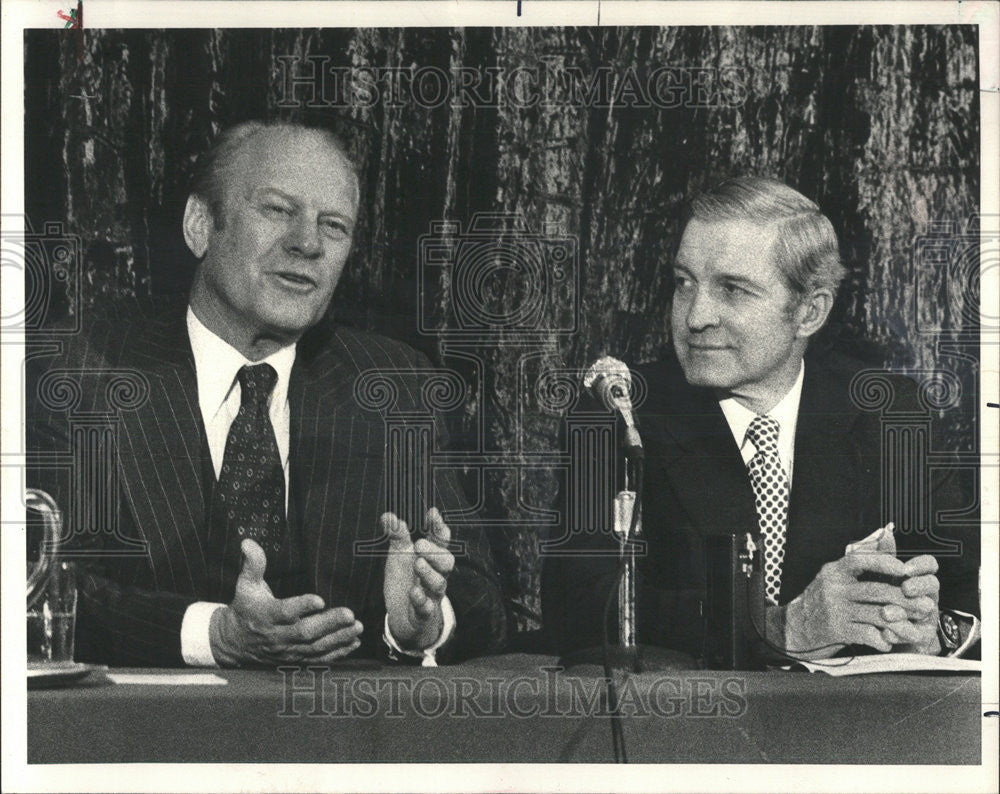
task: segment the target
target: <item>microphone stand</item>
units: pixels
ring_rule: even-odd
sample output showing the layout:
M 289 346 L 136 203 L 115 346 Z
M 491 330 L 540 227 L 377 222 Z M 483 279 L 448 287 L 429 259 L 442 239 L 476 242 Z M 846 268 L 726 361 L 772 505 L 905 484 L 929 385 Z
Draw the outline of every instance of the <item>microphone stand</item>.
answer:
M 643 445 L 633 417 L 633 408 L 628 395 L 631 379 L 628 369 L 621 361 L 604 356 L 592 365 L 583 379 L 583 385 L 624 423 L 624 434 L 620 437 L 624 463 L 623 487 L 614 498 L 613 531 L 618 541 L 618 567 L 614 582 L 608 591 L 600 614 L 602 639 L 601 646 L 576 649 L 563 655 L 560 659 L 567 667 L 580 664 L 602 664 L 608 681 L 609 695 L 615 690 L 610 671 L 617 666 L 635 674 L 644 670 L 695 669 L 694 660 L 686 653 L 665 648 L 639 644 L 637 605 L 638 598 L 637 567 L 638 550 L 643 548 L 642 533 Z M 618 609 L 618 642 L 614 645 L 606 627 L 616 601 Z M 619 486 L 617 481 L 611 484 L 615 491 Z M 613 719 L 613 731 L 617 731 L 616 724 Z
M 642 469 L 642 447 L 626 450 L 624 488 L 615 496 L 614 531 L 619 542 L 619 556 L 621 571 L 618 593 L 619 648 L 622 663 L 630 670 L 640 673 L 641 667 L 638 649 L 636 581 L 636 542 L 642 533 L 641 502 L 640 498 Z M 630 467 L 633 481 L 637 490 L 630 489 Z
M 641 548 L 643 531 L 642 522 L 642 501 L 644 452 L 635 429 L 633 425 L 626 429 L 624 449 L 625 469 L 624 488 L 615 496 L 614 530 L 619 542 L 619 563 L 620 577 L 618 593 L 619 640 L 615 655 L 619 666 L 634 673 L 658 670 L 695 669 L 694 660 L 686 653 L 653 645 L 639 644 L 638 627 L 637 549 Z

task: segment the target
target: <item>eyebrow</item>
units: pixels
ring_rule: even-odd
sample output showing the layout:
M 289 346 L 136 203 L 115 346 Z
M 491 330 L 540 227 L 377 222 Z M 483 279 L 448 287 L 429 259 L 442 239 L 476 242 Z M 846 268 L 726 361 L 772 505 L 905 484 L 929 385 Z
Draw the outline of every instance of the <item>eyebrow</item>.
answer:
M 266 194 L 273 194 L 296 206 L 300 206 L 302 202 L 278 188 L 273 186 L 262 186 L 253 190 L 250 195 L 260 197 Z M 340 218 L 353 223 L 354 219 L 352 216 L 336 209 L 320 209 L 319 216 L 332 216 Z
M 758 292 L 766 292 L 766 287 L 758 281 L 742 276 L 734 274 L 720 273 L 713 276 L 714 282 L 727 282 L 750 288 Z M 681 273 L 688 276 L 694 277 L 692 271 L 681 261 L 675 260 L 671 273 L 674 275 Z
M 743 276 L 727 274 L 724 273 L 717 276 L 717 280 L 732 282 L 744 285 L 754 286 L 758 288 L 763 288 L 763 285 L 752 279 Z

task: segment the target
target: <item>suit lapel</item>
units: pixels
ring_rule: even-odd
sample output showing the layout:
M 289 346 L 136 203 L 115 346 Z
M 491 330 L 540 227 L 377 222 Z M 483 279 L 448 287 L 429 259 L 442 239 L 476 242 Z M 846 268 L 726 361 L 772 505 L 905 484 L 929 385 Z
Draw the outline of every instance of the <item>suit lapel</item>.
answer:
M 666 391 L 650 390 L 651 395 L 659 392 L 667 396 L 652 412 L 645 415 L 643 420 L 650 429 L 655 448 L 662 449 L 664 454 L 653 455 L 647 465 L 651 467 L 652 483 L 668 482 L 695 526 L 705 534 L 756 533 L 758 525 L 753 494 L 742 458 L 718 402 L 710 390 L 687 386 L 678 366 L 676 373 L 669 373 Z
M 136 370 L 148 375 L 149 397 L 137 410 L 122 412 L 119 451 L 120 477 L 137 523 L 147 540 L 165 551 L 163 555 L 150 555 L 151 560 L 163 559 L 165 563 L 160 570 L 154 570 L 158 587 L 180 592 L 197 592 L 207 573 L 202 534 L 204 526 L 204 493 L 200 471 L 203 424 L 198 403 L 196 374 L 185 322 L 186 303 L 179 303 L 151 320 L 142 337 L 131 344 L 129 360 Z
M 368 592 L 375 558 L 356 554 L 355 540 L 375 539 L 380 503 L 372 495 L 381 493 L 384 444 L 384 429 L 365 419 L 353 398 L 356 369 L 347 359 L 335 333 L 319 327 L 301 340 L 288 390 L 291 411 L 290 466 L 291 497 L 296 500 L 307 585 L 333 605 L 346 605 L 357 611 L 361 606 L 359 595 Z
M 854 539 L 865 489 L 872 486 L 860 471 L 858 450 L 852 430 L 860 414 L 851 404 L 846 385 L 815 364 L 807 360 L 795 436 L 793 479 L 790 498 L 785 562 L 782 579 L 782 602 L 792 599 L 807 586 L 823 563 L 843 556 L 845 546 Z

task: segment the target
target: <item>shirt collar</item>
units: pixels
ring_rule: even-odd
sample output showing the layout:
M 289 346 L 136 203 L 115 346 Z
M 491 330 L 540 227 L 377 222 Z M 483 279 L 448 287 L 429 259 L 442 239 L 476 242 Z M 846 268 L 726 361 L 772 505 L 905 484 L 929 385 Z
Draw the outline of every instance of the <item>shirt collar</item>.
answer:
M 216 415 L 229 396 L 235 384 L 238 371 L 247 364 L 267 363 L 274 367 L 278 377 L 271 398 L 271 405 L 282 406 L 287 400 L 288 385 L 296 354 L 296 347 L 294 343 L 280 349 L 261 361 L 252 362 L 204 325 L 189 306 L 187 312 L 187 328 L 195 362 L 199 403 L 202 415 L 207 421 Z
M 780 431 L 783 435 L 790 431 L 794 433 L 804 378 L 804 362 L 802 362 L 796 380 L 790 390 L 786 394 L 766 415 L 777 421 L 780 427 Z M 733 398 L 726 398 L 719 403 L 738 446 L 742 449 L 750 423 L 757 416 L 755 412 L 744 406 Z

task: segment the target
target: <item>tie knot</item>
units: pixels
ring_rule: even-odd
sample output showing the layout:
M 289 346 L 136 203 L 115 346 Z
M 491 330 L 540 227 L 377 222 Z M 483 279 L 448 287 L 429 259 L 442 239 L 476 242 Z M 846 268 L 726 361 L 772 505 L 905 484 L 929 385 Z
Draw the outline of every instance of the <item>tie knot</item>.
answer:
M 242 392 L 241 397 L 241 404 L 248 404 L 258 407 L 265 407 L 277 380 L 277 374 L 275 370 L 270 364 L 264 363 L 255 365 L 244 365 L 237 374 L 237 378 L 240 384 Z
M 777 445 L 780 427 L 779 423 L 770 416 L 759 416 L 754 417 L 747 430 L 746 437 L 752 442 L 757 451 L 763 454 L 777 454 Z

